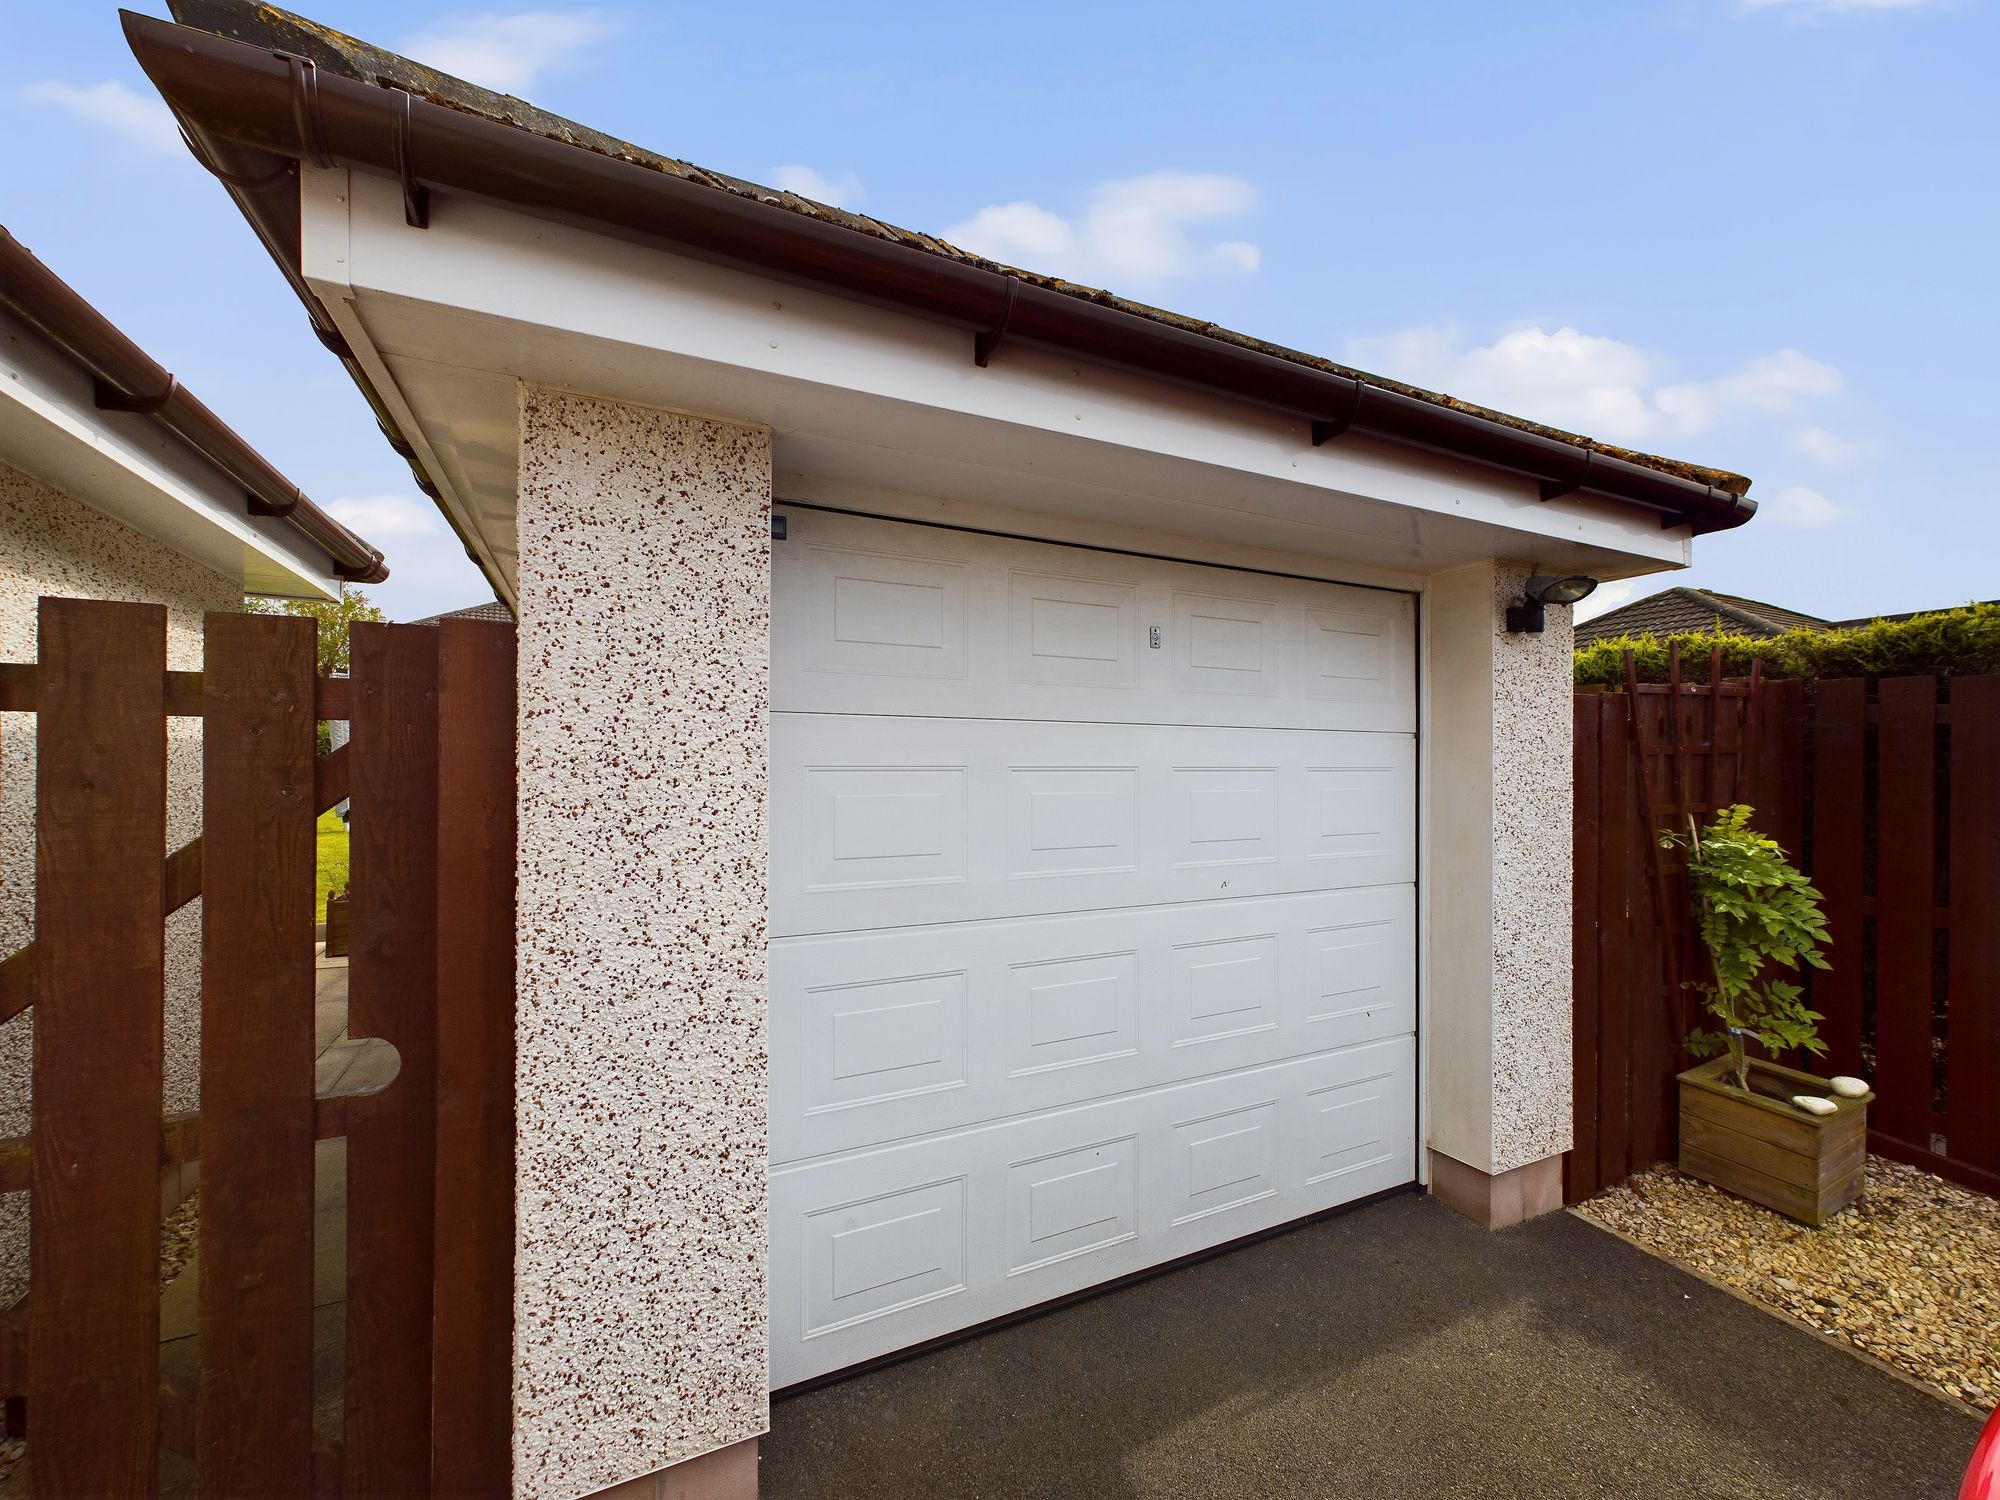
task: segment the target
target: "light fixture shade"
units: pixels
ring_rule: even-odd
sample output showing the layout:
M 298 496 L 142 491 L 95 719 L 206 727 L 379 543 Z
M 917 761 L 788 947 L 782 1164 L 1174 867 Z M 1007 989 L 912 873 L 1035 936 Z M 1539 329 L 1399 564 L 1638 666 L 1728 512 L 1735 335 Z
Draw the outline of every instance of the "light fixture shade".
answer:
M 1528 581 L 1525 591 L 1529 596 L 1544 604 L 1566 605 L 1575 603 L 1589 596 L 1598 587 L 1598 580 L 1584 575 L 1576 575 L 1561 577 L 1538 575 Z

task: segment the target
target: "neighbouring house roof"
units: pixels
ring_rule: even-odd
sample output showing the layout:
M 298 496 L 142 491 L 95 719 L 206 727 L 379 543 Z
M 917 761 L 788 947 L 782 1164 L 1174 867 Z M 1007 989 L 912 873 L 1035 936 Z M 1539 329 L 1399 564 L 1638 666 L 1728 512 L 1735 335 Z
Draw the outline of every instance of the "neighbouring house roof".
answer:
M 93 381 L 98 410 L 132 413 L 151 421 L 243 489 L 247 515 L 280 519 L 331 560 L 331 575 L 350 582 L 377 583 L 389 577 L 382 553 L 329 515 L 118 328 L 0 226 L 0 301 L 58 353 Z
M 1620 607 L 1576 627 L 1575 636 L 1578 647 L 1620 637 L 1720 631 L 1765 639 L 1795 628 L 1822 630 L 1834 627 L 1835 622 L 1756 600 L 1690 587 L 1673 587 Z
M 219 175 L 311 309 L 322 339 L 344 357 L 395 445 L 414 463 L 392 416 L 305 283 L 297 264 L 298 199 L 290 163 L 345 164 L 402 178 L 409 221 L 425 224 L 430 189 L 477 193 L 537 212 L 590 221 L 966 328 L 981 366 L 1014 341 L 1050 347 L 1311 418 L 1315 444 L 1352 431 L 1489 465 L 1538 480 L 1544 501 L 1582 492 L 1635 506 L 1699 533 L 1743 524 L 1755 511 L 1744 476 L 1611 445 L 1352 368 L 1095 289 L 982 259 L 943 240 L 659 155 L 251 0 L 171 0 L 178 26 L 127 13 L 123 24 L 140 62 L 175 110 L 204 164 Z
M 1908 621 L 1922 616 L 1949 612 L 1955 610 L 1975 607 L 1993 607 L 2000 604 L 2000 600 L 1968 601 L 1964 604 L 1940 606 L 1893 614 L 1879 614 L 1833 622 L 1831 628 L 1842 629 L 1857 628 L 1880 622 L 1892 623 Z
M 448 620 L 474 620 L 513 623 L 515 617 L 504 603 L 495 600 L 422 618 L 410 623 L 421 625 L 436 626 Z

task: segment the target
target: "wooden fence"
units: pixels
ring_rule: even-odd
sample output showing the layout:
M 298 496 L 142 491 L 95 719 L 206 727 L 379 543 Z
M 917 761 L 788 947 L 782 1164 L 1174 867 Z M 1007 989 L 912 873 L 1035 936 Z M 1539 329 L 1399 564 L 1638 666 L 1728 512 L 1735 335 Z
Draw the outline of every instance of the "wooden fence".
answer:
M 1575 1147 L 1566 1159 L 1566 1197 L 1574 1202 L 1676 1152 L 1675 1074 L 1689 1062 L 1679 1047 L 1693 1016 L 1680 983 L 1695 961 L 1684 873 L 1655 836 L 1737 800 L 1755 806 L 1759 826 L 1797 859 L 1826 896 L 1832 969 L 1809 976 L 1807 992 L 1830 1050 L 1815 1071 L 1857 1073 L 1875 1082 L 1870 1149 L 2000 1195 L 2000 677 L 1902 679 L 1644 684 L 1576 695 L 1574 901 Z
M 0 1191 L 28 1191 L 32 1218 L 24 1394 L 32 1496 L 142 1496 L 161 1489 L 160 1186 L 163 1165 L 200 1161 L 198 1383 L 189 1476 L 201 1496 L 506 1494 L 508 1481 L 512 1220 L 513 628 L 484 622 L 355 627 L 349 679 L 316 679 L 313 622 L 280 616 L 209 615 L 201 674 L 165 670 L 165 612 L 157 606 L 43 598 L 37 663 L 0 665 L 0 708 L 37 714 L 35 943 L 0 963 L 0 1016 L 34 1007 L 31 1134 L 0 1144 Z M 394 1044 L 395 1079 L 371 1093 L 316 1097 L 313 909 L 316 814 L 352 796 L 350 1033 Z M 315 1144 L 344 1136 L 348 1189 L 339 1418 L 315 1431 Z M 201 1110 L 163 1120 L 164 915 L 202 897 Z M 164 860 L 167 716 L 202 718 L 203 836 Z M 315 762 L 315 720 L 349 720 L 350 744 Z

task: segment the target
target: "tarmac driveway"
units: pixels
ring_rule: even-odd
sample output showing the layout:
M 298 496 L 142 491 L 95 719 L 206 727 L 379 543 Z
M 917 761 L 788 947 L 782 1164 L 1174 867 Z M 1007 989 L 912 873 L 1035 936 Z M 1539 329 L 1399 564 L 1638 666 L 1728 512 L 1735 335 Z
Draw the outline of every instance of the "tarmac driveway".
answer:
M 1477 1228 L 1427 1197 L 1407 1193 L 1006 1329 L 777 1403 L 763 1450 L 763 1500 L 1083 1500 L 1261 1500 L 1265 1497 L 1551 1497 L 1950 1500 L 1978 1429 L 1965 1413 L 1564 1213 L 1495 1234 Z

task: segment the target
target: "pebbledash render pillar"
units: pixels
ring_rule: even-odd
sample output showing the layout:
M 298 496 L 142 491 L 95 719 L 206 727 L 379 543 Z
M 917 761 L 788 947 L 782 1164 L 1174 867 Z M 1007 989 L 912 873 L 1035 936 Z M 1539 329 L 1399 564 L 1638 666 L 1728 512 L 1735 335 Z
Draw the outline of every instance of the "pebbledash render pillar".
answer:
M 1520 601 L 1530 568 L 1488 561 L 1432 576 L 1425 595 L 1430 652 L 1427 703 L 1430 897 L 1428 1010 L 1424 1036 L 1429 1094 L 1429 1162 L 1432 1192 L 1460 1212 L 1497 1229 L 1561 1206 L 1561 1156 L 1572 1140 L 1571 972 L 1572 628 L 1568 607 L 1549 607 L 1543 634 L 1507 634 L 1504 610 Z
M 757 1437 L 767 1428 L 765 960 L 770 444 L 767 431 L 525 386 L 520 404 L 519 573 L 517 1232 L 515 1279 L 514 1488 L 516 1496 L 558 1500 L 609 1490 L 621 1496 L 755 1497 Z

